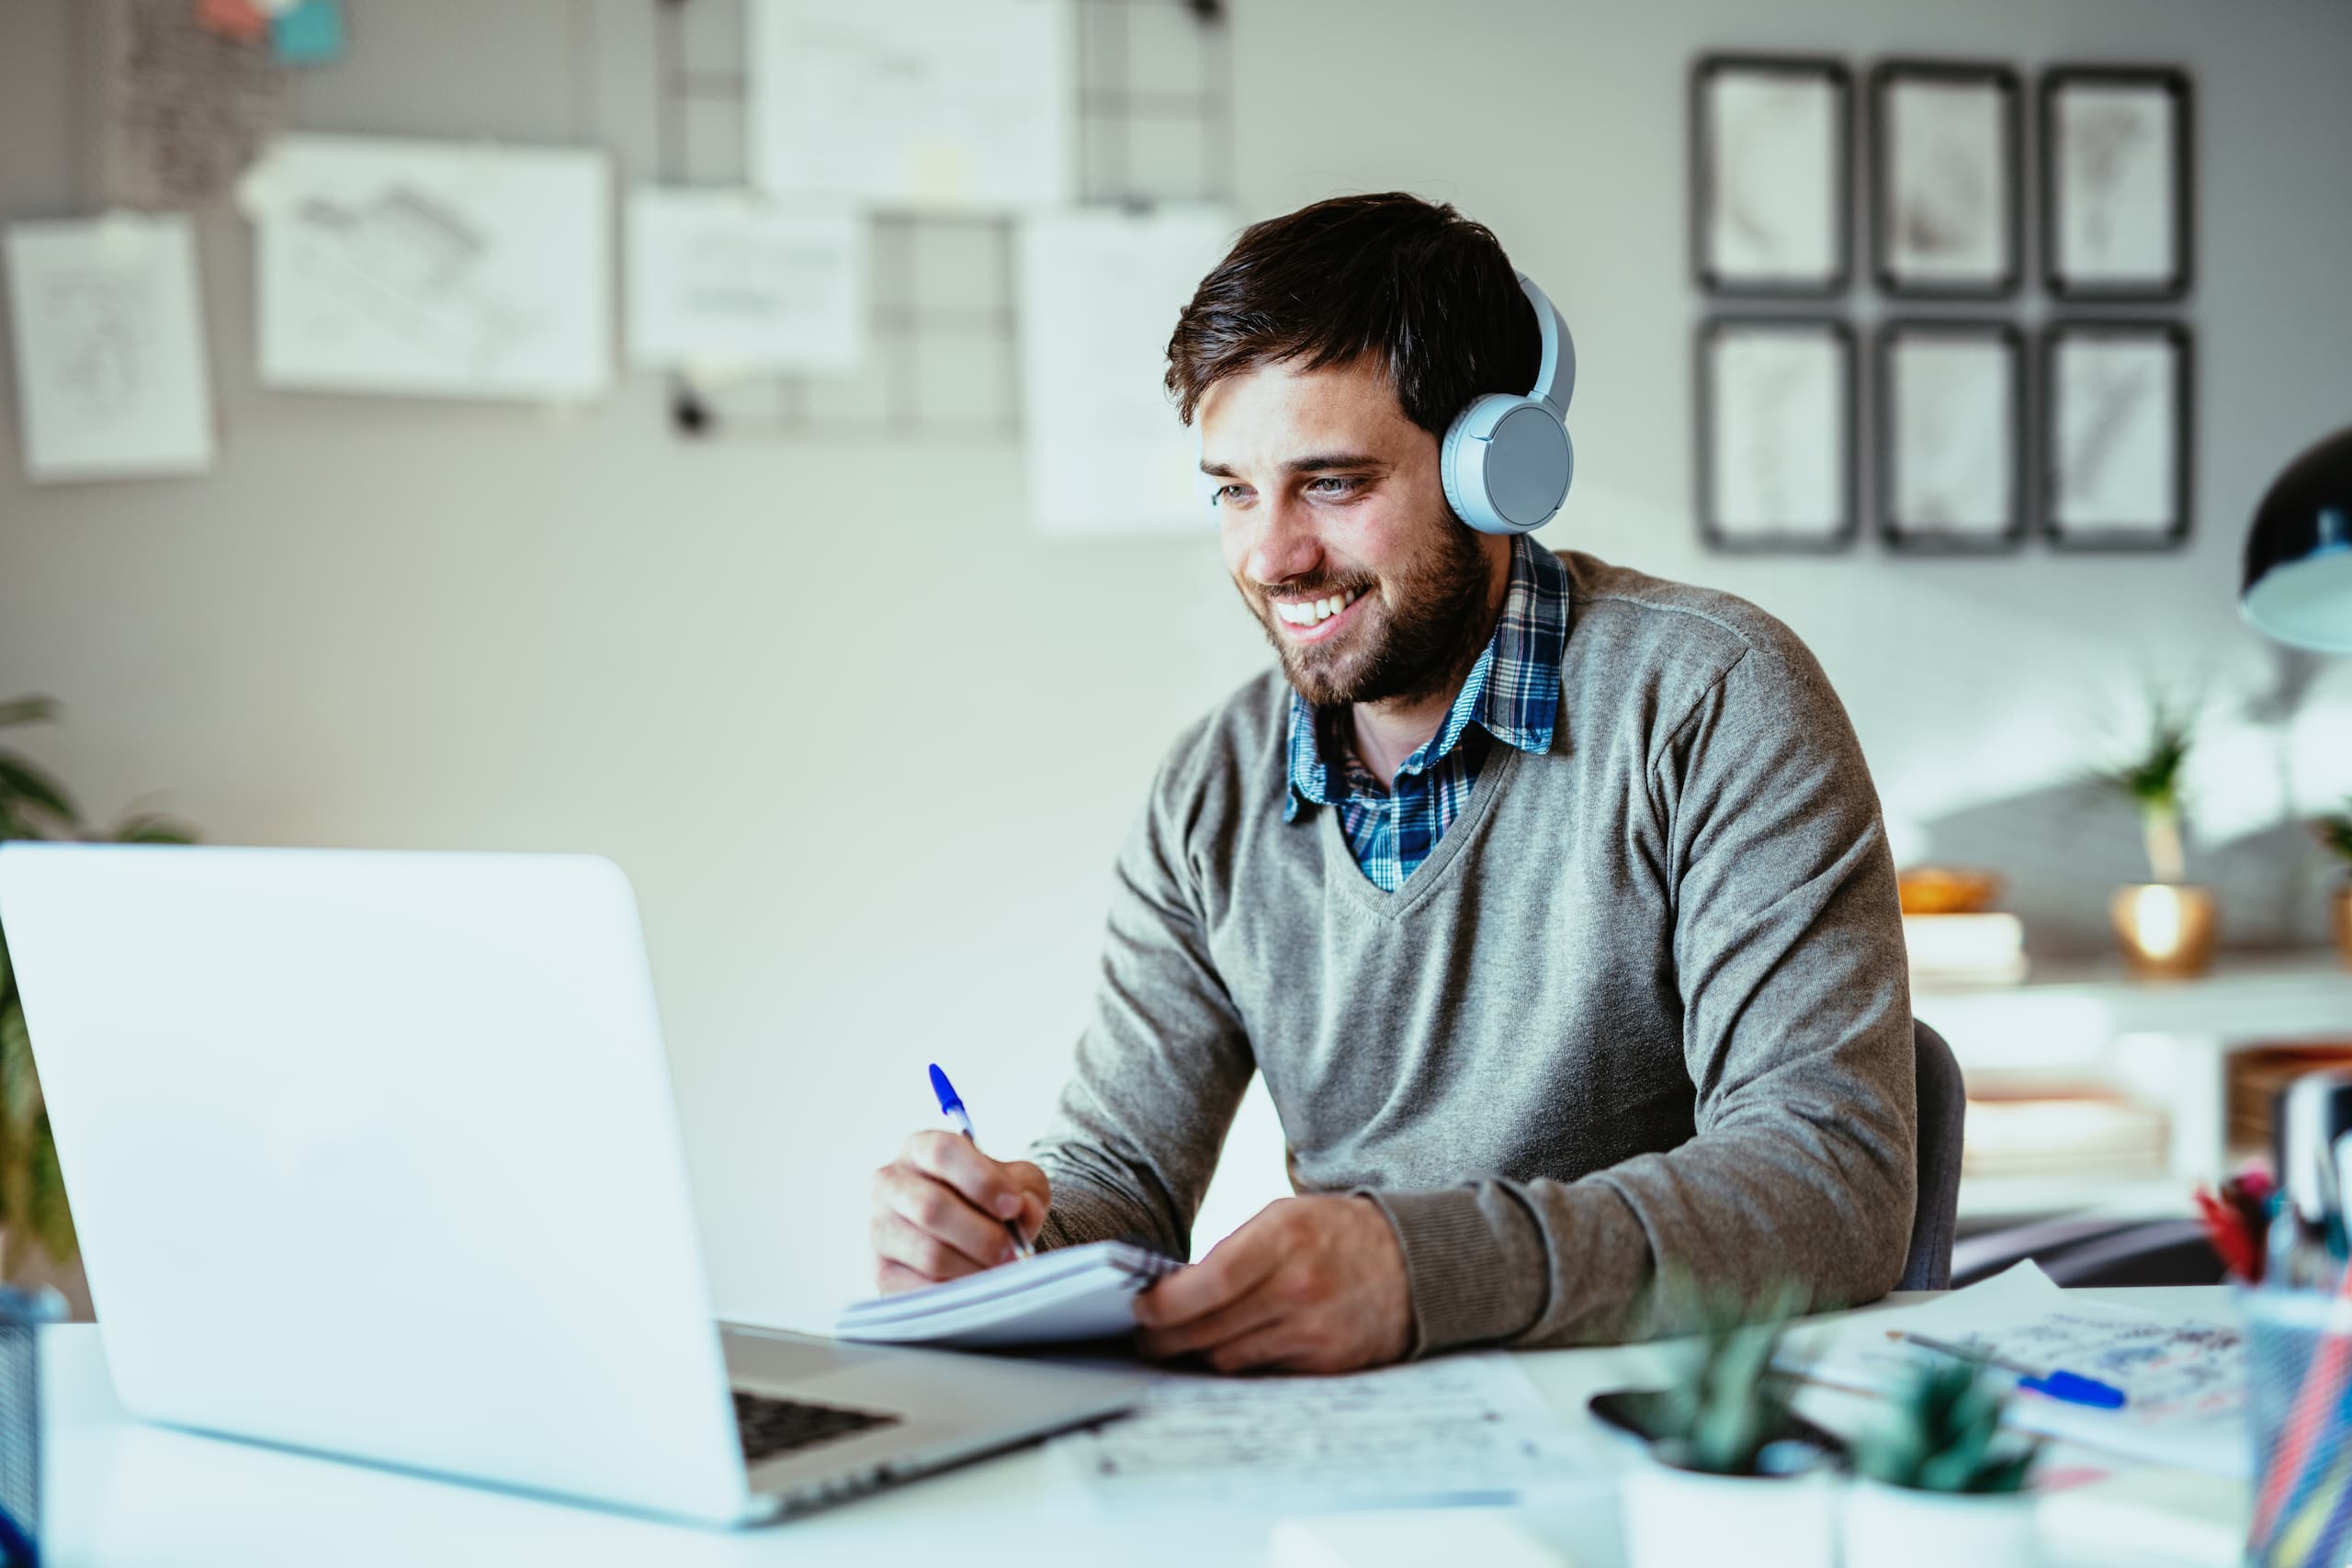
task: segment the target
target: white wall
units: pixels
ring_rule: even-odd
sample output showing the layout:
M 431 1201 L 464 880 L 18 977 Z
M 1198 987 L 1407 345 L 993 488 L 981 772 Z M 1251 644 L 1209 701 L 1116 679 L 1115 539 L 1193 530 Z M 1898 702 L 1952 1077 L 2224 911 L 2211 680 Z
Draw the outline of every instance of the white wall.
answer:
M 1043 1121 L 1084 1011 L 1109 861 L 1166 738 L 1265 658 L 1221 575 L 1213 538 L 1057 544 L 1026 527 L 1018 450 L 985 442 L 680 445 L 645 380 L 582 413 L 267 394 L 254 385 L 245 234 L 224 210 L 202 229 L 227 454 L 206 479 L 31 491 L 0 449 L 0 694 L 41 689 L 70 702 L 70 725 L 37 744 L 103 810 L 151 790 L 223 841 L 599 850 L 629 869 L 643 898 L 718 1295 L 735 1314 L 808 1319 L 860 1287 L 866 1174 L 926 1112 L 922 1063 L 950 1062 L 994 1143 L 1012 1147 Z M 1239 197 L 1250 217 L 1349 188 L 1403 186 L 1460 202 L 1566 305 L 1579 335 L 1578 488 L 1546 539 L 1747 593 L 1791 621 L 1820 653 L 1852 709 L 1893 818 L 1914 842 L 2095 761 L 2086 720 L 2138 665 L 2211 671 L 2221 695 L 2265 684 L 2275 660 L 2233 617 L 2238 526 L 2270 472 L 2312 436 L 2352 418 L 2351 210 L 2341 172 L 2352 159 L 2352 6 L 2290 0 L 2229 7 L 2167 0 L 1999 0 L 1962 9 L 1917 3 L 1408 4 L 1401 0 L 1235 0 Z M 1684 262 L 1684 71 L 1692 53 L 1729 46 L 1831 51 L 1860 62 L 1891 51 L 2181 62 L 2196 75 L 2200 125 L 2199 534 L 2186 554 L 2138 559 L 1894 560 L 1871 547 L 1837 560 L 1735 561 L 1697 552 L 1690 513 L 1690 332 L 1699 310 Z M 628 0 L 355 0 L 351 62 L 302 82 L 296 118 L 309 128 L 607 141 L 639 173 L 650 167 L 649 5 Z M 0 218 L 80 209 L 70 0 L 0 0 Z M 2323 671 L 2290 734 L 2245 732 L 2216 787 L 2245 829 L 2273 818 L 2282 754 L 2310 810 L 2352 784 L 2343 666 Z M 2019 807 L 2015 870 L 2030 879 L 2050 833 L 2099 844 L 2120 868 L 2058 885 L 2037 930 L 2078 931 L 2130 863 L 2128 818 L 2054 829 Z M 1262 1104 L 1247 1115 L 1209 1235 L 1280 1184 L 1278 1139 Z M 2304 887 L 2252 927 L 2316 932 Z

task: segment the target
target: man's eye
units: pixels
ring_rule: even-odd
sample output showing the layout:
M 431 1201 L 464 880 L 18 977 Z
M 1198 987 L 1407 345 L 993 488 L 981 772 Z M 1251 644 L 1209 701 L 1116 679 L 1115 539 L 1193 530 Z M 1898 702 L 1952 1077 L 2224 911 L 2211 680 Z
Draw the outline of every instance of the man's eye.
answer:
M 1355 477 L 1333 476 L 1318 476 L 1310 481 L 1308 488 L 1313 493 L 1328 497 L 1342 496 L 1352 493 L 1361 488 L 1363 481 Z
M 1212 494 L 1212 504 L 1222 505 L 1230 500 L 1239 499 L 1246 491 L 1246 487 L 1237 484 L 1228 483 L 1217 486 Z

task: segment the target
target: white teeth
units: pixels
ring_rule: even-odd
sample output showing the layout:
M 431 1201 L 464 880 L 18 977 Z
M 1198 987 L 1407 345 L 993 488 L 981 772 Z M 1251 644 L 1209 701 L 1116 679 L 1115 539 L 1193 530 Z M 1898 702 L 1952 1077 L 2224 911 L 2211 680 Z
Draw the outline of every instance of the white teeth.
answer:
M 1276 603 L 1275 608 L 1279 616 L 1287 623 L 1302 626 L 1311 626 L 1338 614 L 1362 596 L 1363 589 L 1350 594 L 1330 596 L 1309 603 Z

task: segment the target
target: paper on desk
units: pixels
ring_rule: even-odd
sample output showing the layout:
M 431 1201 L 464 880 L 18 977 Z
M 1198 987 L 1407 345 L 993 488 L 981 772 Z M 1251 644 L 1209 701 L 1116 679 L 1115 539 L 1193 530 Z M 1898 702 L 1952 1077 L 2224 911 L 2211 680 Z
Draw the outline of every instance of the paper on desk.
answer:
M 117 212 L 98 218 L 11 224 L 6 231 L 6 252 L 27 472 L 35 482 L 198 473 L 210 468 L 216 448 L 193 227 L 187 215 Z
M 2226 1323 L 2177 1319 L 2081 1298 L 2060 1288 L 2028 1259 L 1989 1280 L 1921 1305 L 1862 1314 L 1838 1324 L 1826 1342 L 1816 1341 L 1810 1377 L 1824 1382 L 1883 1393 L 1939 1354 L 1885 1337 L 1891 1328 L 1914 1330 L 2025 1363 L 2074 1371 L 2120 1387 L 2128 1398 L 2122 1410 L 2095 1410 L 2029 1394 L 2013 1403 L 2007 1425 L 2117 1456 L 2235 1477 L 2248 1473 L 2251 1459 L 2245 1427 L 2246 1355 L 2242 1330 Z
M 1509 1502 L 1525 1490 L 1574 1481 L 1591 1458 L 1511 1359 L 1498 1356 L 1462 1356 L 1341 1377 L 1230 1378 L 1181 1375 L 1157 1381 L 1136 1413 L 1097 1430 L 1058 1440 L 1050 1449 L 1097 1502 L 1114 1507 L 1272 1506 L 1288 1514 L 1374 1507 Z

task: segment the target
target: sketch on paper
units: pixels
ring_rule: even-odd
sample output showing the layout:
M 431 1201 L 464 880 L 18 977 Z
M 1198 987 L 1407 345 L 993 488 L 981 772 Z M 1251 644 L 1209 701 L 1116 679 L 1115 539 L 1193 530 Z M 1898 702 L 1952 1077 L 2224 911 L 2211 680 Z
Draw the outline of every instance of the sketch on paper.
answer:
M 779 207 L 753 192 L 724 189 L 647 188 L 629 198 L 627 287 L 629 360 L 642 368 L 683 368 L 705 379 L 766 371 L 849 369 L 866 358 L 868 339 L 867 228 L 848 209 L 801 210 Z
M 198 26 L 188 0 L 96 0 L 87 13 L 94 38 L 85 56 L 91 72 L 90 100 L 96 107 L 96 172 L 102 198 L 108 203 L 148 209 L 188 209 L 226 194 L 284 118 L 287 97 L 285 73 L 266 45 L 238 41 Z
M 609 382 L 609 174 L 604 153 L 547 149 L 520 150 L 356 137 L 299 136 L 281 139 L 246 178 L 240 196 L 258 231 L 256 284 L 262 377 L 270 386 L 420 395 L 560 398 L 594 395 Z
M 2127 80 L 2056 74 L 2046 90 L 2051 224 L 2049 272 L 2061 293 L 2156 297 L 2178 291 L 2185 282 L 2186 265 L 2180 250 L 2183 177 L 2181 126 L 2185 87 L 2168 73 Z
M 1882 342 L 1883 525 L 1893 542 L 1990 546 L 2018 540 L 2024 530 L 2019 485 L 2018 344 L 2007 328 L 1940 329 L 1891 328 Z
M 2006 292 L 2015 282 L 2018 241 L 2013 220 L 2015 193 L 2014 84 L 2006 73 L 1895 66 L 1883 69 L 1877 79 L 1879 170 L 1877 254 L 1885 286 L 1902 294 Z
M 750 164 L 754 184 L 781 196 L 820 196 L 883 206 L 1035 209 L 1064 203 L 1075 194 L 1077 86 L 1072 0 L 894 0 L 887 6 L 844 6 L 832 0 L 749 0 L 747 51 Z
M 2186 341 L 2174 327 L 2061 328 L 2053 330 L 2048 350 L 2050 440 L 2049 525 L 2054 536 L 2103 544 L 2169 544 L 2186 532 L 2184 472 L 2187 411 L 2180 405 Z
M 1506 1356 L 1472 1354 L 1336 1377 L 1252 1379 L 1170 1374 L 1153 1381 L 1138 1410 L 1119 1423 L 1057 1440 L 1049 1452 L 1094 1502 L 1110 1506 L 1282 1507 L 1285 1512 L 1457 1502 L 1552 1484 L 1580 1458 L 1579 1447 L 1522 1371 Z
M 1782 545 L 1817 548 L 1843 542 L 1851 532 L 1851 364 L 1849 342 L 1841 324 L 1827 322 L 1719 322 L 1706 329 L 1702 357 L 1701 465 L 1704 533 L 1712 543 L 1730 547 Z
M 1224 209 L 1163 207 L 1144 214 L 1114 209 L 1074 210 L 1024 222 L 1017 239 L 1020 361 L 1032 504 L 1039 527 L 1056 534 L 1214 529 L 1199 483 L 1197 435 L 1182 425 L 1161 386 L 1164 355 L 1177 319 L 1204 275 L 1218 260 L 1238 225 Z
M 183 214 L 150 216 L 119 213 L 96 220 L 11 224 L 6 234 L 7 269 L 26 468 L 34 482 L 196 473 L 209 468 L 216 449 L 192 222 Z
M 1843 284 L 1845 271 L 1847 78 L 1839 65 L 1745 62 L 1728 58 L 1702 62 L 1695 78 L 1701 131 L 1696 144 L 1702 162 L 1694 174 L 1699 193 L 1699 271 L 1708 287 L 1729 291 L 1830 291 Z

